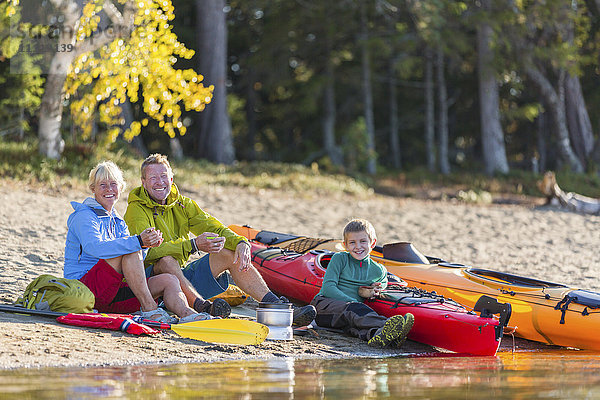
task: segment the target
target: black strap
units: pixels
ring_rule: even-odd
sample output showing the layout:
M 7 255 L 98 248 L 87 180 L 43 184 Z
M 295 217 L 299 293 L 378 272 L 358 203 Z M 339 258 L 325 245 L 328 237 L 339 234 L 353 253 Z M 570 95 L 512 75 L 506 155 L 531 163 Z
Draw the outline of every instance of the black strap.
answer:
M 561 317 L 560 324 L 565 324 L 565 317 L 569 304 L 575 299 L 568 295 L 567 295 L 559 302 L 558 302 L 554 308 L 556 310 L 561 310 Z

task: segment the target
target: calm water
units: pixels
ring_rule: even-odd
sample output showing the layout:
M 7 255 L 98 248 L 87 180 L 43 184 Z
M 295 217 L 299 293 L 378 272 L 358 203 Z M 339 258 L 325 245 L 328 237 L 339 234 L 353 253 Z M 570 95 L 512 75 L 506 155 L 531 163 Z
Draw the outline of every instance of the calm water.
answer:
M 600 354 L 594 353 L 556 350 L 551 352 L 502 353 L 496 357 L 421 357 L 411 358 L 295 361 L 291 359 L 259 362 L 225 362 L 221 363 L 76 369 L 52 369 L 0 371 L 0 399 L 90 399 L 103 398 L 156 399 L 238 398 L 243 399 L 316 399 L 409 398 L 448 399 L 600 399 Z

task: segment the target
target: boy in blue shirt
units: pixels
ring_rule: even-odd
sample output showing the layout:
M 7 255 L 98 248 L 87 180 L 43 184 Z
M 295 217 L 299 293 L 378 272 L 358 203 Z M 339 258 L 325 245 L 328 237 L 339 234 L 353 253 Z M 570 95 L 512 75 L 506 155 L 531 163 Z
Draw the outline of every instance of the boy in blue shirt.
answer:
M 368 221 L 360 219 L 354 219 L 347 224 L 343 231 L 344 245 L 347 251 L 334 254 L 327 267 L 320 292 L 316 295 L 311 304 L 315 306 L 317 313 L 315 321 L 319 326 L 340 329 L 350 335 L 366 340 L 370 346 L 379 347 L 387 347 L 391 345 L 401 346 L 413 325 L 415 317 L 409 313 L 404 316 L 398 315 L 388 318 L 380 315 L 363 303 L 364 299 L 377 296 L 387 285 L 387 271 L 384 266 L 372 260 L 369 255 L 376 242 L 376 235 L 374 227 Z

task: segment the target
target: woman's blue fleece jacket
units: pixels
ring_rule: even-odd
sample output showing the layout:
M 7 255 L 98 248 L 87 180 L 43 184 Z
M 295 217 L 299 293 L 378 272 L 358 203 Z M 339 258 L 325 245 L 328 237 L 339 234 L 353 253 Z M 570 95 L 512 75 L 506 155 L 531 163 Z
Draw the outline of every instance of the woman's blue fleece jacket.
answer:
M 66 239 L 64 273 L 64 278 L 80 279 L 101 259 L 108 259 L 132 253 L 141 250 L 140 242 L 137 236 L 130 236 L 126 223 L 113 208 L 110 214 L 93 198 L 89 197 L 82 203 L 70 202 L 75 211 L 69 215 L 67 222 L 68 230 Z

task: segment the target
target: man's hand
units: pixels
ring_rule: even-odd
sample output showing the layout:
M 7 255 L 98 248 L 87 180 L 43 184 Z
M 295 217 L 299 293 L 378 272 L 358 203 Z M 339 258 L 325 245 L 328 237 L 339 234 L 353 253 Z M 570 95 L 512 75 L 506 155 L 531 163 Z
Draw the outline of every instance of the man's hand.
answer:
M 156 247 L 160 245 L 163 241 L 162 232 L 152 227 L 146 229 L 140 233 L 140 237 L 142 240 L 144 248 L 151 247 Z
M 247 242 L 241 241 L 236 247 L 235 251 L 233 265 L 239 265 L 239 270 L 244 271 L 248 270 L 251 266 L 251 254 L 250 247 Z
M 198 236 L 194 239 L 198 250 L 208 253 L 216 253 L 222 250 L 224 246 L 225 242 L 225 238 L 221 237 L 217 234 L 212 232 L 205 232 Z

